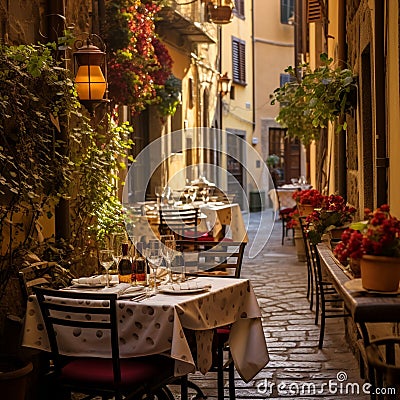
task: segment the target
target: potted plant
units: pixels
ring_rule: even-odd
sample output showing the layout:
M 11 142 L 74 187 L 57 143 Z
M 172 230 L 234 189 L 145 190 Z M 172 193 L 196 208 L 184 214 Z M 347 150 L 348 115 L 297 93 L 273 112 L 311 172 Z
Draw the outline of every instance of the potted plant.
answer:
M 306 190 L 300 190 L 294 193 L 293 194 L 293 199 L 296 201 L 300 216 L 306 216 L 312 213 L 315 208 L 321 207 L 322 204 L 326 197 L 326 196 L 322 195 L 318 190 L 314 189 L 308 189 Z
M 394 292 L 398 290 L 400 278 L 400 220 L 390 214 L 390 209 L 388 205 L 383 205 L 373 212 L 367 211 L 367 220 L 364 222 L 356 223 L 349 226 L 354 230 L 342 234 L 343 244 L 338 244 L 334 250 L 334 253 L 340 261 L 350 257 L 356 260 L 360 260 L 362 286 L 367 289 L 385 292 Z
M 289 136 L 299 138 L 306 146 L 313 140 L 319 140 L 321 128 L 325 128 L 329 122 L 337 122 L 337 131 L 346 130 L 347 127 L 344 116 L 354 108 L 354 99 L 357 88 L 356 77 L 350 69 L 333 68 L 333 60 L 324 53 L 320 55 L 321 66 L 312 71 L 308 63 L 300 66 L 300 71 L 290 66 L 285 70 L 292 78 L 289 82 L 274 91 L 271 104 L 280 103 L 281 107 L 276 119 L 283 127 L 287 128 Z
M 337 238 L 348 226 L 352 222 L 356 209 L 353 207 L 347 204 L 343 197 L 338 195 L 331 195 L 324 198 L 323 202 L 320 208 L 315 209 L 307 218 L 307 224 L 309 228 L 309 232 L 308 234 L 310 239 L 313 244 L 321 243 L 322 235 L 329 233 L 331 237 Z

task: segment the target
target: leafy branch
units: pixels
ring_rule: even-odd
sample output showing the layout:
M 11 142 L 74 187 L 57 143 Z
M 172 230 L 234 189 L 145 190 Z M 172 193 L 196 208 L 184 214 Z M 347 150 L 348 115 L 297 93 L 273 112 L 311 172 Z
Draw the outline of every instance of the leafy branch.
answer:
M 296 71 L 293 67 L 288 67 L 285 71 L 293 78 L 281 87 L 276 89 L 273 94 L 272 105 L 278 103 L 282 106 L 276 119 L 283 127 L 287 128 L 289 136 L 298 138 L 306 145 L 319 138 L 321 128 L 327 127 L 328 122 L 337 123 L 336 131 L 346 130 L 345 114 L 350 112 L 354 106 L 353 98 L 357 88 L 355 77 L 351 69 L 332 68 L 333 60 L 324 53 L 319 56 L 322 65 L 313 71 L 308 64 L 301 65 L 302 73 L 302 78 L 297 80 Z

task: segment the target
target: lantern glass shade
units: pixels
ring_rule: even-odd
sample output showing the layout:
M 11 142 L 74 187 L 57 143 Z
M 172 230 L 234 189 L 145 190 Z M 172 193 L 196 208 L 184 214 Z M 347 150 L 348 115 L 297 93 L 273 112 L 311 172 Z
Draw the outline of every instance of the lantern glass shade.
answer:
M 103 99 L 104 94 L 106 90 L 106 83 L 105 78 L 99 65 L 81 65 L 78 70 L 75 79 L 78 96 L 80 100 L 99 100 Z
M 219 91 L 222 96 L 225 96 L 230 90 L 230 83 L 231 79 L 227 76 L 227 73 L 223 74 L 225 75 L 220 76 L 219 81 Z

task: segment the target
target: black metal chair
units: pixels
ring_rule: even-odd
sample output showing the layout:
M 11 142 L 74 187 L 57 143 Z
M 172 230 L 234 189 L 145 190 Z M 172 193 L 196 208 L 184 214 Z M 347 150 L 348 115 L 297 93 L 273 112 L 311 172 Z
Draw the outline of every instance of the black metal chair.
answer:
M 310 303 L 310 310 L 313 310 L 315 292 L 314 289 L 314 281 L 313 266 L 313 262 L 311 254 L 310 244 L 308 240 L 307 235 L 306 217 L 299 217 L 299 222 L 305 249 L 307 269 L 307 292 L 306 296 Z M 317 320 L 316 323 L 317 325 Z
M 178 208 L 165 208 L 161 207 L 159 211 L 159 231 L 160 235 L 165 235 L 170 234 L 174 235 L 176 240 L 183 239 L 191 239 L 196 240 L 202 234 L 198 234 L 199 216 L 199 209 L 197 208 L 184 209 Z
M 316 314 L 315 319 L 315 323 L 318 324 L 318 317 L 320 314 L 320 331 L 318 347 L 322 349 L 323 345 L 326 319 L 337 318 L 342 318 L 350 316 L 350 315 L 345 308 L 344 303 L 338 292 L 336 290 L 331 282 L 327 280 L 322 271 L 319 255 L 315 244 L 309 243 L 310 249 L 310 253 L 313 265 L 313 271 L 315 282 L 315 291 L 316 307 L 315 312 Z
M 365 350 L 367 356 L 368 368 L 368 377 L 370 382 L 373 387 L 372 393 L 375 388 L 385 388 L 388 393 L 380 393 L 376 395 L 376 398 L 381 399 L 397 399 L 398 393 L 400 393 L 400 337 L 396 336 L 394 337 L 388 337 L 371 341 L 366 347 Z M 387 391 L 391 388 L 391 392 Z
M 117 313 L 116 294 L 87 293 L 48 289 L 34 286 L 33 290 L 37 297 L 49 339 L 54 366 L 53 376 L 60 391 L 57 396 L 68 395 L 72 392 L 84 393 L 90 396 L 101 396 L 105 399 L 114 396 L 116 400 L 121 400 L 125 396 L 134 399 L 140 399 L 145 398 L 163 400 L 174 399 L 173 395 L 165 385 L 173 381 L 174 361 L 170 358 L 159 355 L 134 358 L 120 358 Z M 109 338 L 111 349 L 111 358 L 87 357 L 70 357 L 62 354 L 59 345 L 57 331 L 73 327 L 75 332 L 82 330 L 90 330 L 96 337 L 103 336 Z
M 278 206 L 278 210 L 277 208 L 279 219 L 281 220 L 282 226 L 282 233 L 281 244 L 284 245 L 285 236 L 286 237 L 288 237 L 288 233 L 290 229 L 292 232 L 292 237 L 294 237 L 294 229 L 292 228 L 288 228 L 288 224 L 292 219 L 291 213 L 296 210 L 296 206 L 292 207 L 283 207 L 281 203 L 279 195 L 279 191 L 275 188 L 276 197 Z M 293 243 L 294 245 L 294 241 L 293 239 Z
M 202 241 L 203 242 L 183 240 L 185 241 L 177 241 L 177 247 L 182 251 L 197 256 L 185 261 L 185 266 L 196 266 L 199 270 L 195 275 L 210 275 L 218 277 L 229 277 L 240 278 L 242 264 L 246 242 L 221 241 L 219 242 L 212 241 L 208 242 Z M 228 342 L 230 333 L 230 326 L 223 326 L 215 330 L 214 343 L 215 364 L 211 370 L 217 372 L 217 382 L 218 400 L 225 400 L 224 387 L 224 372 L 228 371 L 228 391 L 230 400 L 236 400 L 235 389 L 234 364 L 230 351 Z M 227 359 L 224 363 L 224 351 L 227 355 Z

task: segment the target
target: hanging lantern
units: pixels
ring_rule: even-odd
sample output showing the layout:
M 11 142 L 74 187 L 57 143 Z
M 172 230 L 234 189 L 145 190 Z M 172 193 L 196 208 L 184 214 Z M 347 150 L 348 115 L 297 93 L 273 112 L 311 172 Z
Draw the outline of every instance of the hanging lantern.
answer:
M 217 24 L 226 24 L 231 22 L 233 18 L 233 12 L 234 5 L 231 0 L 210 0 L 208 3 L 208 10 L 209 18 L 210 22 Z
M 79 99 L 82 104 L 91 111 L 100 103 L 109 101 L 105 97 L 107 86 L 106 59 L 106 53 L 92 43 L 92 40 L 95 35 L 90 35 L 85 42 L 79 40 L 75 42 L 75 48 L 78 50 L 73 54 L 74 60 L 75 79 L 76 87 Z M 102 45 L 105 48 L 104 44 L 100 38 L 96 36 L 97 39 Z
M 226 72 L 225 74 L 220 76 L 218 81 L 219 89 L 219 93 L 221 97 L 223 97 L 230 92 L 230 83 L 231 79 L 228 76 Z

